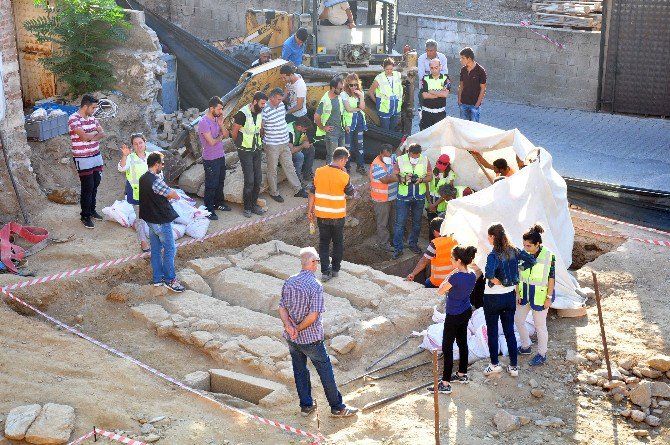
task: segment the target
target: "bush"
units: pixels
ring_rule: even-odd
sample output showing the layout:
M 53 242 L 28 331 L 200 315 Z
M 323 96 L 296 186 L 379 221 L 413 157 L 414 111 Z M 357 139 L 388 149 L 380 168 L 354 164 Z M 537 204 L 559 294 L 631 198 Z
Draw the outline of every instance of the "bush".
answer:
M 54 49 L 51 56 L 40 59 L 41 63 L 61 81 L 67 85 L 66 94 L 75 97 L 87 92 L 109 89 L 115 82 L 111 64 L 105 60 L 109 50 L 127 39 L 126 29 L 130 26 L 122 9 L 112 0 L 57 0 L 54 7 L 50 7 L 46 0 L 35 0 L 35 6 L 43 8 L 48 12 L 47 16 L 29 20 L 24 23 L 24 27 L 35 35 L 39 43 L 54 42 Z

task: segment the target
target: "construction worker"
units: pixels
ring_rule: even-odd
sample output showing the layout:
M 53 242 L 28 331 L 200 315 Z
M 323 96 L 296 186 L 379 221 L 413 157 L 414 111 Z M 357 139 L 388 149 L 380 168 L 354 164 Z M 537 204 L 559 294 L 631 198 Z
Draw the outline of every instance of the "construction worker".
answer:
M 130 139 L 131 145 L 134 151 L 132 154 L 127 144 L 122 144 L 122 156 L 117 166 L 118 171 L 126 174 L 125 196 L 127 202 L 133 205 L 139 205 L 139 179 L 147 170 L 146 139 L 142 133 L 132 133 Z M 137 218 L 133 225 L 136 231 L 142 252 L 149 252 L 148 229 L 145 222 L 141 218 Z
M 518 349 L 519 354 L 526 355 L 531 354 L 531 342 L 526 326 L 526 319 L 528 314 L 532 309 L 534 325 L 537 331 L 538 347 L 537 353 L 530 361 L 530 366 L 537 366 L 546 362 L 548 346 L 547 316 L 548 310 L 555 298 L 555 255 L 548 249 L 542 245 L 542 239 L 541 234 L 545 231 L 541 225 L 536 224 L 523 234 L 523 240 L 524 250 L 535 257 L 537 264 L 520 272 L 519 296 L 515 316 L 515 324 L 520 335 L 521 345 Z
M 434 59 L 429 62 L 430 74 L 425 76 L 422 83 L 421 96 L 423 100 L 421 110 L 420 130 L 423 130 L 433 125 L 446 117 L 446 104 L 448 96 L 450 92 L 451 84 L 447 74 L 441 74 L 441 64 L 438 59 Z
M 344 105 L 340 93 L 342 92 L 343 84 L 342 78 L 334 77 L 329 84 L 329 91 L 322 96 L 314 116 L 314 120 L 317 127 L 316 134 L 316 139 L 324 139 L 326 147 L 326 164 L 331 162 L 334 150 L 338 147 L 344 146 L 345 142 L 345 132 L 343 118 Z
M 442 186 L 448 184 L 453 185 L 456 178 L 455 174 L 451 168 L 450 163 L 450 158 L 447 154 L 443 154 L 438 157 L 433 172 L 433 177 L 429 183 L 429 193 L 426 200 L 426 210 L 428 223 L 439 214 L 445 211 L 447 206 L 447 201 L 456 197 L 456 190 L 450 191 L 444 195 L 438 192 Z M 429 231 L 429 240 L 433 240 L 432 233 Z
M 401 115 L 403 96 L 402 78 L 400 73 L 394 70 L 394 62 L 391 58 L 387 58 L 383 62 L 384 71 L 377 75 L 369 89 L 368 94 L 375 104 L 380 123 L 381 128 L 388 130 L 395 130 Z
M 430 230 L 434 236 L 423 255 L 413 270 L 406 278 L 407 281 L 413 281 L 417 274 L 424 270 L 429 263 L 431 267 L 430 270 L 431 274 L 424 284 L 425 288 L 438 288 L 451 272 L 454 268 L 451 255 L 452 249 L 459 244 L 451 235 L 441 237 L 440 232 L 444 219 L 440 217 L 436 217 L 430 223 Z
M 260 50 L 259 54 L 259 58 L 252 62 L 251 67 L 253 68 L 268 62 L 272 60 L 271 56 L 271 52 L 270 48 L 264 47 Z
M 338 275 L 343 255 L 343 232 L 346 213 L 346 202 L 345 195 L 353 197 L 354 191 L 345 168 L 350 153 L 343 147 L 339 147 L 334 150 L 331 163 L 317 169 L 315 173 L 314 183 L 310 191 L 308 202 L 308 220 L 313 223 L 316 219 L 319 231 L 319 253 L 323 283 Z M 331 240 L 333 245 L 332 254 L 332 267 L 330 261 L 331 254 L 330 247 Z
M 284 42 L 282 46 L 282 53 L 281 58 L 291 62 L 297 67 L 303 64 L 305 44 L 309 36 L 309 34 L 306 28 L 301 27 L 296 32 L 296 33 L 288 37 Z
M 341 95 L 344 107 L 343 118 L 345 129 L 345 146 L 353 155 L 356 160 L 357 166 L 357 172 L 363 175 L 367 175 L 364 156 L 364 133 L 367 129 L 365 114 L 365 99 L 359 76 L 355 73 L 350 73 L 344 80 L 344 86 Z M 347 170 L 350 171 L 350 165 L 347 165 Z
M 253 214 L 262 215 L 266 211 L 257 204 L 262 178 L 261 164 L 263 152 L 261 139 L 262 117 L 262 111 L 268 99 L 265 93 L 258 91 L 253 96 L 252 103 L 244 106 L 235 114 L 233 126 L 231 132 L 231 136 L 237 147 L 238 154 L 244 177 L 243 198 L 244 208 L 243 215 L 249 219 Z
M 414 143 L 409 146 L 407 153 L 399 157 L 394 170 L 398 177 L 399 182 L 396 206 L 396 216 L 394 230 L 394 248 L 393 259 L 399 258 L 402 254 L 404 243 L 404 231 L 406 222 L 410 212 L 412 213 L 412 225 L 409 238 L 409 248 L 416 254 L 423 253 L 417 244 L 420 231 L 420 227 L 427 189 L 427 184 L 433 179 L 429 159 L 421 153 L 423 148 L 418 144 Z
M 394 172 L 395 156 L 393 153 L 393 147 L 389 144 L 383 144 L 380 149 L 379 153 L 370 166 L 369 174 L 370 186 L 370 194 L 375 214 L 376 221 L 378 248 L 392 253 L 393 249 L 389 242 L 391 231 L 388 223 L 393 224 L 398 185 L 398 175 Z
M 297 175 L 302 183 L 313 178 L 312 166 L 313 164 L 315 149 L 308 136 L 313 128 L 311 121 L 307 116 L 301 116 L 296 121 L 288 123 L 289 141 L 289 148 L 292 155 L 292 159 Z

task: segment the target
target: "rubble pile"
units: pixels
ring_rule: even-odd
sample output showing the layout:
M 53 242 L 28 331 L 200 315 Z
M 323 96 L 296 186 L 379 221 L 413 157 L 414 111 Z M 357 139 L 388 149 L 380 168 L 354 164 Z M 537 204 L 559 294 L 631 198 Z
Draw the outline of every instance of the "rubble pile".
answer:
M 154 128 L 156 128 L 156 144 L 162 148 L 167 148 L 174 140 L 177 134 L 182 131 L 185 125 L 189 124 L 200 115 L 200 111 L 196 108 L 190 108 L 184 111 L 180 110 L 174 113 L 167 114 L 160 112 L 156 113 L 154 120 Z

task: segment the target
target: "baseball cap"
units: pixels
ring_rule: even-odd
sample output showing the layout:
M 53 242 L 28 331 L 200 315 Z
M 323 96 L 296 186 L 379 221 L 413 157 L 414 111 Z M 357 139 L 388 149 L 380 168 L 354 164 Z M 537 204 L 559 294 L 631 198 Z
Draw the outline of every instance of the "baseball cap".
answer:
M 438 157 L 436 164 L 436 168 L 440 171 L 444 171 L 450 163 L 450 159 L 449 155 L 445 154 L 443 154 Z

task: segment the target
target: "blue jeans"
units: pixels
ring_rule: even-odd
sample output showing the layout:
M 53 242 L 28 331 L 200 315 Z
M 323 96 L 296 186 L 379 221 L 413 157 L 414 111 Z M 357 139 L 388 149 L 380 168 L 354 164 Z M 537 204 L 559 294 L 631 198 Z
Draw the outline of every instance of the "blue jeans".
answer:
M 176 275 L 174 263 L 176 248 L 171 223 L 160 224 L 148 223 L 149 229 L 149 238 L 151 249 L 151 262 L 153 274 L 153 283 L 169 282 L 175 279 Z
M 409 237 L 408 244 L 411 246 L 416 246 L 418 242 L 418 239 L 421 227 L 421 220 L 425 199 L 406 201 L 398 199 L 396 202 L 396 216 L 393 241 L 394 247 L 396 251 L 402 252 L 403 248 L 403 242 L 405 225 L 410 212 L 412 213 L 412 225 Z
M 302 182 L 303 178 L 302 170 L 304 163 L 305 159 L 305 155 L 302 150 L 298 152 L 292 154 L 292 160 L 297 176 Z
M 459 106 L 460 114 L 460 118 L 466 120 L 477 122 L 481 121 L 480 120 L 480 108 L 473 105 L 461 104 Z
M 315 155 L 315 148 L 313 144 L 307 148 L 302 150 L 302 152 L 304 155 L 304 162 L 302 166 L 302 179 L 311 179 L 314 175 L 313 166 Z
M 382 129 L 389 130 L 395 130 L 397 125 L 400 118 L 400 114 L 397 114 L 386 117 L 379 117 L 380 121 L 380 125 Z
M 508 348 L 511 366 L 517 366 L 517 344 L 514 332 L 514 317 L 516 309 L 516 300 L 515 291 L 508 292 L 510 293 L 495 295 L 489 294 L 485 294 L 483 300 L 484 313 L 486 322 L 488 343 L 491 362 L 493 364 L 498 364 L 498 355 L 499 351 L 498 338 L 498 319 L 500 319 Z
M 440 286 L 436 286 L 431 282 L 430 277 L 430 276 L 425 280 L 424 285 L 424 287 L 427 288 L 437 288 Z
M 211 160 L 203 160 L 203 164 L 205 173 L 205 177 L 204 204 L 209 212 L 213 212 L 217 206 L 225 204 L 223 191 L 226 174 L 226 168 L 225 157 L 223 156 L 219 158 Z
M 332 365 L 324 345 L 323 340 L 308 344 L 298 344 L 291 341 L 287 341 L 291 357 L 295 383 L 299 398 L 301 407 L 311 407 L 314 403 L 311 392 L 311 387 L 310 374 L 306 364 L 308 356 L 318 373 L 327 399 L 332 410 L 340 410 L 345 408 L 341 395 L 337 388 L 335 381 Z
M 350 156 L 351 156 L 347 162 L 347 169 L 350 165 L 350 161 L 354 159 L 358 167 L 362 167 L 365 166 L 364 153 L 364 137 L 365 125 L 362 119 L 353 119 L 350 131 L 345 133 L 345 146 L 350 152 Z

